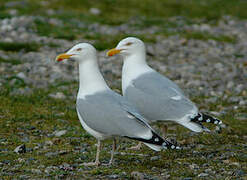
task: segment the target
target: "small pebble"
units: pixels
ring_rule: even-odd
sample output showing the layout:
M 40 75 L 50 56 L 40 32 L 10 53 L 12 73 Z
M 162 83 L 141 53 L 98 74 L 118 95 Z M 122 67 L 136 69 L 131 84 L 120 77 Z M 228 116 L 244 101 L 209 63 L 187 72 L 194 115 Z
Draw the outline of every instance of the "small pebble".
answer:
M 24 153 L 26 153 L 26 148 L 25 144 L 23 144 L 21 145 L 16 147 L 14 151 L 15 152 L 19 154 Z

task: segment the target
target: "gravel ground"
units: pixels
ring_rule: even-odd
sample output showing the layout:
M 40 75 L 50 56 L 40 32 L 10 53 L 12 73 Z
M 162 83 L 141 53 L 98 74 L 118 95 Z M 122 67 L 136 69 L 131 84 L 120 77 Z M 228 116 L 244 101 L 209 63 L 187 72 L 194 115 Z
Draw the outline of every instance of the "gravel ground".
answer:
M 89 29 L 91 33 L 97 33 L 101 35 L 115 35 L 119 33 L 134 34 L 154 34 L 154 42 L 147 42 L 148 63 L 155 69 L 173 80 L 193 99 L 198 103 L 202 110 L 218 116 L 223 116 L 230 111 L 240 108 L 246 109 L 247 103 L 247 30 L 247 20 L 240 20 L 233 17 L 225 16 L 215 24 L 207 23 L 196 23 L 186 24 L 184 19 L 180 17 L 174 17 L 167 20 L 179 25 L 168 29 L 173 35 L 164 36 L 158 32 L 165 30 L 158 26 L 153 26 L 142 28 L 137 28 L 138 20 L 134 19 L 125 24 L 115 26 L 103 25 L 95 23 L 87 26 L 82 22 L 78 22 L 77 26 Z M 38 88 L 46 89 L 62 82 L 78 82 L 78 65 L 68 60 L 58 64 L 54 60 L 57 54 L 65 51 L 79 42 L 88 42 L 95 44 L 95 40 L 85 39 L 78 39 L 72 41 L 45 36 L 41 36 L 37 33 L 35 21 L 39 19 L 58 26 L 63 26 L 63 22 L 54 18 L 45 18 L 37 16 L 19 16 L 10 18 L 0 19 L 0 42 L 15 43 L 35 43 L 40 46 L 34 51 L 21 50 L 15 51 L 8 51 L 0 50 L 0 62 L 0 86 L 4 87 L 6 83 L 12 86 L 11 95 L 30 95 Z M 154 162 L 154 167 L 150 167 L 152 174 L 141 171 L 134 170 L 129 174 L 123 170 L 119 171 L 109 172 L 103 169 L 97 170 L 81 166 L 84 156 L 77 158 L 73 163 L 63 162 L 59 165 L 45 166 L 34 158 L 24 159 L 21 154 L 32 152 L 43 153 L 46 158 L 59 158 L 71 153 L 70 151 L 55 149 L 49 150 L 68 130 L 56 130 L 50 135 L 34 127 L 30 126 L 26 131 L 54 138 L 32 148 L 25 147 L 25 143 L 30 141 L 29 136 L 21 135 L 23 144 L 12 150 L 18 155 L 14 166 L 10 167 L 10 160 L 0 160 L 0 174 L 11 177 L 21 169 L 22 163 L 41 164 L 24 172 L 19 178 L 28 179 L 34 176 L 50 178 L 52 177 L 59 178 L 71 177 L 109 179 L 133 178 L 138 179 L 170 179 L 176 171 L 169 171 L 172 165 L 166 164 L 165 168 L 156 163 L 158 159 L 166 157 L 157 153 L 146 154 L 142 152 L 126 153 L 129 157 L 126 161 L 120 157 L 125 155 L 126 145 L 121 145 L 120 152 L 118 153 L 120 160 L 116 160 L 116 166 L 129 161 L 135 164 L 140 163 L 139 157 L 147 158 L 145 163 Z M 190 149 L 196 146 L 195 150 L 187 150 L 187 156 L 199 157 L 203 159 L 200 165 L 195 162 L 187 162 L 182 160 L 186 157 L 182 152 L 177 155 L 170 154 L 173 158 L 180 157 L 175 164 L 189 167 L 195 174 L 191 177 L 187 175 L 181 175 L 187 180 L 193 177 L 209 179 L 239 178 L 246 179 L 246 162 L 231 161 L 231 157 L 237 157 L 246 161 L 246 144 L 238 143 L 234 146 L 226 144 L 216 149 L 207 149 L 211 145 L 193 142 L 194 133 L 187 132 L 182 135 L 185 140 L 178 140 L 182 144 L 190 144 L 186 149 Z M 98 51 L 101 70 L 110 86 L 115 90 L 120 92 L 122 62 L 118 57 L 106 58 L 106 50 Z M 77 89 L 77 83 L 74 84 L 70 93 L 64 93 L 70 86 L 59 86 L 55 92 L 49 94 L 50 98 L 75 100 Z M 84 138 L 72 137 L 66 137 L 64 141 L 73 142 L 74 147 L 73 153 L 85 154 L 91 152 L 90 144 L 81 142 Z M 188 38 L 177 33 L 182 31 L 199 33 L 221 37 L 231 37 L 234 41 L 227 40 Z M 239 121 L 246 121 L 247 113 L 245 112 L 232 115 Z M 220 169 L 212 168 L 206 160 L 214 162 L 221 161 Z M 216 105 L 217 111 L 204 104 L 215 104 L 220 101 L 225 101 L 224 105 L 220 103 Z M 247 141 L 247 133 L 243 136 L 231 135 L 236 139 L 241 138 Z M 8 140 L 0 137 L 0 141 L 3 145 Z M 2 152 L 10 151 L 3 146 L 0 146 Z M 81 132 L 81 127 L 73 129 L 77 132 Z M 176 138 L 176 134 L 171 134 L 170 138 Z M 18 87 L 20 80 L 24 85 Z M 225 149 L 224 153 L 220 153 L 221 148 Z M 106 147 L 104 151 L 109 151 L 110 147 Z M 203 96 L 203 100 L 195 99 Z M 106 48 L 112 49 L 114 45 Z M 91 13 L 97 13 L 95 9 Z M 60 123 L 66 123 L 62 119 Z M 86 174 L 92 171 L 91 175 Z M 14 60 L 19 60 L 15 64 Z
M 156 43 L 146 43 L 148 55 L 148 63 L 153 67 L 173 80 L 190 93 L 194 95 L 216 96 L 223 96 L 227 90 L 237 95 L 246 92 L 246 82 L 247 72 L 246 68 L 247 44 L 247 21 L 242 21 L 229 17 L 224 17 L 215 27 L 208 24 L 200 24 L 184 25 L 183 27 L 175 28 L 171 31 L 181 31 L 181 29 L 187 31 L 193 31 L 218 35 L 223 35 L 236 38 L 236 43 L 221 42 L 210 39 L 206 40 L 188 39 L 175 35 L 167 37 L 157 36 Z M 74 45 L 79 42 L 89 42 L 94 43 L 93 40 L 82 39 L 73 41 L 69 41 L 50 37 L 43 37 L 36 34 L 33 29 L 35 19 L 41 17 L 20 16 L 22 17 L 14 17 L 10 19 L 2 19 L 0 22 L 1 26 L 0 30 L 1 38 L 0 40 L 4 42 L 34 42 L 42 44 L 37 52 L 24 52 L 26 51 L 12 52 L 0 51 L 0 57 L 6 59 L 16 59 L 20 60 L 20 64 L 14 65 L 10 63 L 1 63 L 1 67 L 0 71 L 2 75 L 0 81 L 3 84 L 10 76 L 15 76 L 24 80 L 28 87 L 32 87 L 45 88 L 56 81 L 63 80 L 69 81 L 78 80 L 78 71 L 77 64 L 67 61 L 63 63 L 58 63 L 54 62 L 55 57 L 58 53 L 63 52 Z M 108 81 L 110 85 L 120 87 L 121 67 L 122 63 L 120 58 L 107 58 L 105 54 L 107 50 L 99 51 L 99 61 L 103 74 L 107 77 L 111 75 L 117 78 L 117 82 Z M 107 34 L 115 33 L 120 30 L 127 34 L 138 34 L 139 30 L 134 29 L 131 23 L 114 27 L 96 24 L 89 26 L 94 33 Z M 159 27 L 144 28 L 144 32 L 154 32 L 158 31 Z M 246 99 L 241 95 L 241 104 L 246 104 Z M 59 45 L 59 47 L 49 47 L 51 43 Z M 57 23 L 57 19 L 52 20 Z M 224 73 L 224 78 L 221 77 Z

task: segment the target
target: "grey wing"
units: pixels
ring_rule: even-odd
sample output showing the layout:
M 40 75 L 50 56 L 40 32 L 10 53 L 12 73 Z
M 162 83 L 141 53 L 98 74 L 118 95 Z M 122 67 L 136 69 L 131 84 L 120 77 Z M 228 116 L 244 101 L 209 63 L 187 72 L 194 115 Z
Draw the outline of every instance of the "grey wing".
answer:
M 129 103 L 125 97 L 121 98 L 121 101 L 119 101 L 120 103 L 122 108 L 131 115 L 136 117 L 136 119 L 142 123 L 143 123 L 150 127 L 151 128 L 149 124 L 148 124 L 150 121 L 142 116 L 138 110 L 131 104 Z
M 100 93 L 90 96 L 86 96 L 86 99 L 77 99 L 77 109 L 79 113 L 82 117 L 85 123 L 91 128 L 96 131 L 110 136 L 113 135 L 131 137 L 141 137 L 146 135 L 151 136 L 151 131 L 149 127 L 143 122 L 139 120 L 134 116 L 127 112 L 122 106 L 115 94 L 111 92 L 106 92 L 104 93 Z
M 143 115 L 147 118 L 151 120 L 176 120 L 181 118 L 193 111 L 197 111 L 196 107 L 189 99 L 185 97 L 181 90 L 177 85 L 166 78 L 157 73 L 148 73 L 134 80 L 132 84 L 126 90 L 125 95 L 129 101 L 135 104 L 137 108 L 141 113 Z
M 170 98 L 178 96 L 184 96 L 184 94 L 182 90 L 173 82 L 169 79 L 162 75 L 157 72 L 150 72 L 152 73 L 147 73 L 141 76 L 133 81 L 134 86 L 135 86 L 143 90 L 148 93 L 153 93 L 158 94 L 163 97 L 170 97 Z

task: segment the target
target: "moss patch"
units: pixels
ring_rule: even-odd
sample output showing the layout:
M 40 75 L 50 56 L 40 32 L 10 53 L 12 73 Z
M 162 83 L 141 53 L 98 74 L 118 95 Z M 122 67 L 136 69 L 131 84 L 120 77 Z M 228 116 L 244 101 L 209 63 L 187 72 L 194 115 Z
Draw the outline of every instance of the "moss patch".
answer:
M 29 43 L 13 42 L 0 42 L 0 49 L 6 51 L 18 51 L 22 50 L 26 52 L 33 51 L 38 51 L 38 50 L 40 46 L 38 44 L 34 43 Z

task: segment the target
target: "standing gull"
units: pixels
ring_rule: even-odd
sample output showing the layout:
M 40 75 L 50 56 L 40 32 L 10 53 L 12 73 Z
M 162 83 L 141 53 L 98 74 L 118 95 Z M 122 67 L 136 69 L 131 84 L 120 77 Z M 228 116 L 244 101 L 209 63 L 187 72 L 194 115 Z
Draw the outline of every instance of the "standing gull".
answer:
M 122 70 L 122 90 L 124 97 L 136 107 L 141 114 L 152 122 L 159 121 L 173 121 L 195 132 L 210 131 L 202 125 L 203 122 L 216 124 L 217 125 L 222 125 L 222 121 L 208 115 L 199 112 L 195 104 L 188 99 L 177 85 L 169 79 L 152 69 L 146 62 L 146 52 L 144 43 L 138 39 L 133 37 L 129 37 L 120 41 L 117 47 L 107 52 L 108 57 L 119 53 L 123 58 L 124 63 Z
M 148 125 L 147 120 L 142 117 L 123 97 L 113 91 L 108 87 L 99 70 L 97 61 L 96 50 L 92 45 L 85 43 L 80 43 L 71 48 L 67 53 L 61 54 L 56 57 L 57 62 L 66 59 L 71 59 L 77 61 L 79 64 L 79 90 L 77 96 L 76 108 L 79 119 L 84 129 L 98 140 L 96 158 L 95 162 L 85 163 L 85 165 L 94 165 L 98 166 L 100 164 L 99 157 L 101 146 L 101 140 L 109 138 L 113 138 L 113 147 L 109 164 L 113 163 L 113 157 L 116 144 L 115 141 L 115 137 L 124 137 L 144 142 L 147 146 L 156 151 L 160 151 L 162 149 L 179 149 L 179 147 L 162 138 L 154 132 L 154 130 Z

